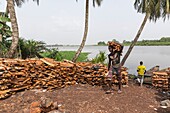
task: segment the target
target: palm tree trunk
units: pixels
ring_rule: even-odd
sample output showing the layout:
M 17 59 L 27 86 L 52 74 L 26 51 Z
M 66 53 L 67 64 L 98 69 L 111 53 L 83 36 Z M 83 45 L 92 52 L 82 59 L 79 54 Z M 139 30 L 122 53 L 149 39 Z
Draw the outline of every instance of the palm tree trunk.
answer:
M 89 10 L 89 0 L 86 0 L 86 7 L 85 20 L 85 27 L 83 39 L 80 46 L 75 55 L 72 61 L 75 62 L 76 62 L 76 61 L 80 54 L 85 44 L 87 36 L 88 30 L 88 24 Z
M 12 58 L 14 56 L 18 43 L 19 38 L 19 34 L 17 20 L 14 7 L 14 1 L 12 0 L 7 0 L 7 5 L 10 16 L 11 21 L 12 33 L 12 43 L 10 48 L 6 56 L 7 57 Z
M 149 14 L 146 14 L 142 23 L 139 30 L 138 30 L 137 34 L 135 38 L 131 44 L 128 50 L 123 58 L 121 62 L 122 67 L 123 66 L 131 52 L 134 46 L 139 38 L 140 35 L 146 23 L 149 16 Z

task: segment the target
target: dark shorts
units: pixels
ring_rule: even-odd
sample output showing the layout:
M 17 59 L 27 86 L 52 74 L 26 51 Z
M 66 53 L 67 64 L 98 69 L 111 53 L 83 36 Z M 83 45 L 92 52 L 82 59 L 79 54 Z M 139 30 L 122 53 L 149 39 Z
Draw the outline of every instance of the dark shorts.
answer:
M 116 68 L 112 67 L 112 74 L 115 75 L 115 74 L 118 75 L 119 74 L 118 71 L 119 73 L 119 68 Z
M 115 75 L 116 75 L 118 81 L 121 81 L 122 78 L 120 72 L 119 74 L 120 69 L 119 71 L 120 67 L 116 68 L 118 67 L 114 68 L 116 67 L 112 67 L 112 74 Z
M 116 75 L 117 80 L 120 81 L 121 79 L 121 74 L 120 76 L 119 71 L 120 67 L 112 67 L 112 75 L 107 78 L 107 80 L 112 80 L 112 76 L 115 75 Z

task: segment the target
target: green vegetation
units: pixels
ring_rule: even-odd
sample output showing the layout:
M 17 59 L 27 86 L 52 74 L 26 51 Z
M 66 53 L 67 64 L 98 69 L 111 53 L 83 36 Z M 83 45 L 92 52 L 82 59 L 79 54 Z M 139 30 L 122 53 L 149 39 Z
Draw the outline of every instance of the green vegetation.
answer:
M 137 76 L 132 74 L 128 74 L 128 78 L 131 79 L 136 79 L 137 77 Z
M 45 52 L 43 52 L 40 54 L 44 57 L 46 57 L 54 59 L 58 61 L 62 60 L 61 59 L 61 55 L 59 53 L 58 49 L 54 48 L 53 49 L 49 49 Z
M 10 26 L 6 24 L 8 23 L 6 22 L 10 22 L 10 18 L 3 12 L 0 12 L 0 36 L 1 34 L 3 38 L 5 38 L 10 37 L 12 33 L 11 30 Z
M 135 44 L 138 46 L 170 46 L 170 37 L 163 37 L 159 40 L 145 40 L 139 41 Z M 125 41 L 124 39 L 123 44 L 124 46 L 128 46 L 133 42 L 127 41 Z
M 100 41 L 96 44 L 99 46 L 107 46 L 107 42 L 101 41 Z M 112 39 L 113 42 L 121 43 L 115 39 Z
M 20 58 L 24 59 L 28 58 L 41 57 L 39 54 L 41 52 L 45 50 L 49 50 L 46 47 L 44 42 L 40 41 L 30 40 L 26 40 L 22 38 L 19 38 L 19 40 L 17 48 L 15 52 L 15 58 Z M 9 50 L 10 46 L 12 42 L 12 40 L 8 38 L 4 37 L 3 38 L 2 42 L 0 42 L 0 57 L 6 57 L 6 54 Z
M 9 41 L 6 39 L 10 37 L 12 33 L 9 25 L 7 25 L 7 22 L 10 22 L 10 20 L 7 15 L 3 12 L 0 12 L 0 57 L 4 57 L 5 55 L 8 51 L 8 49 L 7 49 L 10 45 L 9 46 Z
M 20 57 L 21 58 L 25 59 L 27 58 L 42 57 L 38 55 L 40 54 L 39 53 L 43 51 L 43 50 L 47 50 L 46 46 L 45 48 L 45 43 L 41 41 L 30 40 L 26 40 L 21 38 L 20 37 L 19 41 L 18 45 L 19 44 L 17 48 L 19 51 L 19 53 L 18 53 Z
M 103 41 L 101 41 L 97 43 L 97 45 L 102 46 L 108 45 Z
M 72 60 L 73 56 L 74 58 L 75 52 L 76 51 L 60 51 L 57 49 L 48 49 L 45 44 L 44 42 L 40 41 L 31 40 L 27 40 L 22 38 L 19 38 L 19 41 L 16 52 L 15 53 L 15 57 L 18 58 L 26 59 L 27 58 L 31 58 L 40 57 L 38 58 L 45 57 L 52 58 L 58 61 L 62 61 L 63 59 Z M 9 50 L 10 46 L 12 42 L 12 40 L 7 37 L 8 36 L 2 35 L 4 36 L 0 42 L 0 57 L 5 57 L 5 55 Z M 87 61 L 88 57 L 88 54 L 90 53 L 81 53 L 77 61 Z
M 90 61 L 93 63 L 100 63 L 104 64 L 107 57 L 106 56 L 105 52 L 100 51 L 100 53 L 96 55 L 97 56 Z
M 74 56 L 76 52 L 74 51 L 59 51 L 57 52 L 56 50 L 53 50 L 51 51 L 50 52 L 48 51 L 40 54 L 45 57 L 49 57 L 50 58 L 50 56 L 54 56 L 52 57 L 51 58 L 52 58 L 58 61 L 62 61 L 63 59 L 72 60 L 72 59 Z M 81 53 L 77 60 L 78 62 L 87 61 L 88 57 L 88 54 L 90 53 L 83 52 L 85 53 Z M 56 54 L 53 53 L 54 51 Z M 50 54 L 54 54 L 52 55 Z
M 161 39 L 157 40 L 148 40 L 136 41 L 138 42 L 134 45 L 139 46 L 170 46 L 170 37 L 162 37 Z M 123 43 L 124 46 L 129 46 L 132 42 L 133 41 L 128 41 L 124 40 Z M 101 46 L 99 45 L 106 46 L 107 44 L 107 43 L 103 41 L 101 41 L 96 44 L 98 45 Z M 115 41 L 118 42 L 118 41 L 114 39 L 111 41 Z

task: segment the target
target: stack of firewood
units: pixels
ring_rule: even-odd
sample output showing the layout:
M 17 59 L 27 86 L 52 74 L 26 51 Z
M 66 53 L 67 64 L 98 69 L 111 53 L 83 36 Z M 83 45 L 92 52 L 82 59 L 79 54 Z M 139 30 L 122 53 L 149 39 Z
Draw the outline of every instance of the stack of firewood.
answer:
M 168 84 L 169 86 L 168 80 L 170 77 L 170 68 L 168 68 L 157 72 L 153 72 L 152 81 L 152 85 L 158 88 L 162 88 L 164 90 L 168 90 L 168 86 L 169 88 Z
M 122 81 L 121 79 L 122 84 L 127 85 L 128 85 L 128 68 L 124 67 L 122 67 L 121 69 L 121 73 Z
M 36 59 L 28 59 L 24 60 L 18 59 L 2 59 L 1 57 L 0 62 L 0 99 L 6 97 L 19 90 L 38 88 L 45 88 L 49 90 L 53 89 L 54 88 L 62 88 L 66 86 L 71 85 L 78 83 L 87 83 L 93 85 L 100 85 L 104 84 L 105 79 L 107 71 L 107 67 L 101 64 L 93 64 L 89 62 L 74 63 L 70 61 L 66 60 L 62 62 L 58 62 L 48 58 Z M 125 68 L 121 68 L 123 69 L 122 74 L 123 78 L 122 83 L 127 84 L 128 81 L 127 76 L 127 69 Z
M 122 52 L 123 48 L 123 44 L 122 46 L 120 43 L 112 41 L 108 41 L 108 46 L 112 47 L 113 49 L 119 52 Z

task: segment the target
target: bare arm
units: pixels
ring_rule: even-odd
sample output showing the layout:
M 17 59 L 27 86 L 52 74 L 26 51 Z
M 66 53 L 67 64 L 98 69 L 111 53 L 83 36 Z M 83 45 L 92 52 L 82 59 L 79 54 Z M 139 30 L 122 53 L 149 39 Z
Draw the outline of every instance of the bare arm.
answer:
M 109 58 L 108 69 L 109 71 L 111 64 L 111 60 L 109 56 Z

